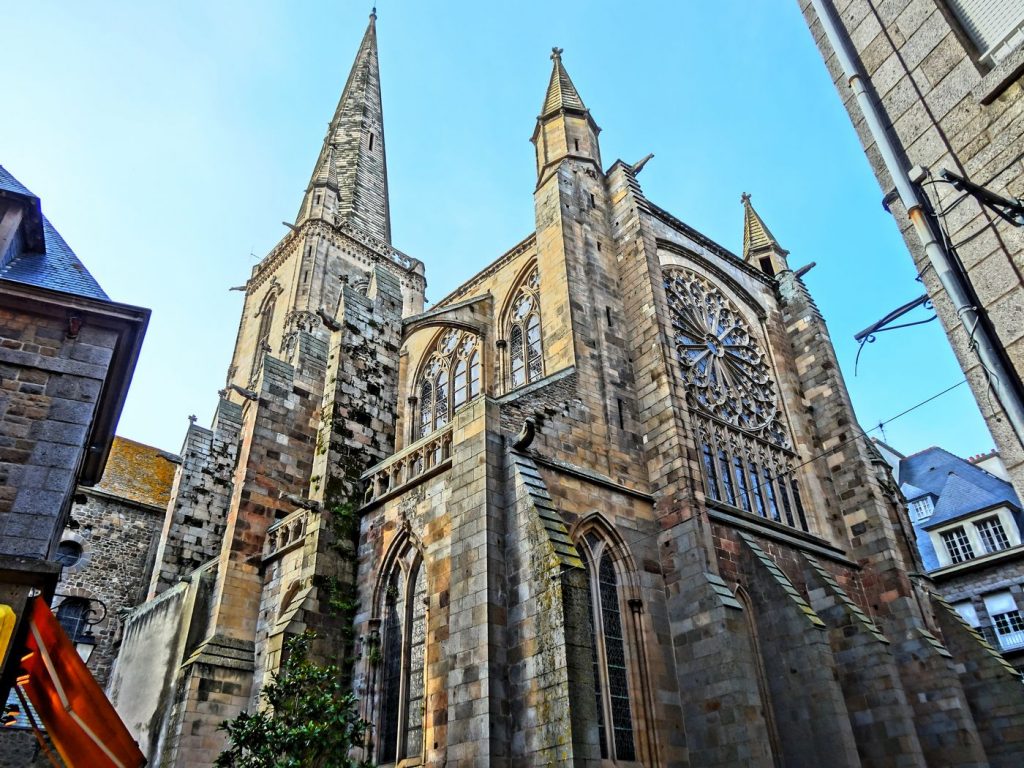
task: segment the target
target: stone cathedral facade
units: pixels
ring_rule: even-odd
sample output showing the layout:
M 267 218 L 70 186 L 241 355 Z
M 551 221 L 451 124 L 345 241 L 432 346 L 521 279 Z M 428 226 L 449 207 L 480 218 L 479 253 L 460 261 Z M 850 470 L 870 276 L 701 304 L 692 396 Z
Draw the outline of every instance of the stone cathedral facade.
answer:
M 109 693 L 156 766 L 210 765 L 223 744 L 218 722 L 254 705 L 289 636 L 313 628 L 321 656 L 351 658 L 351 680 L 372 731 L 365 754 L 378 765 L 611 766 L 1019 766 L 1024 745 L 1024 694 L 1012 668 L 928 589 L 887 467 L 859 430 L 824 321 L 782 247 L 744 197 L 744 252 L 738 257 L 647 199 L 637 178 L 645 163 L 602 162 L 597 124 L 568 75 L 558 49 L 532 139 L 536 152 L 536 230 L 424 312 L 425 265 L 392 247 L 375 24 L 372 16 L 291 231 L 253 270 L 226 385 L 211 427 L 190 426 L 165 521 L 149 599 L 129 617 Z

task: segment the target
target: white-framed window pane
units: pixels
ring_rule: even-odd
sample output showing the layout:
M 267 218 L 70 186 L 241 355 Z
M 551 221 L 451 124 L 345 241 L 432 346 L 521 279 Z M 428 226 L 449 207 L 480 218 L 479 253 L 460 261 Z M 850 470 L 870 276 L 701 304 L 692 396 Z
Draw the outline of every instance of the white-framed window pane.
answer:
M 1024 4 L 1017 0 L 948 0 L 948 4 L 961 26 L 977 47 L 983 60 L 989 60 L 996 64 L 1024 42 Z
M 987 611 L 990 616 L 1017 611 L 1017 605 L 1012 595 L 1009 591 L 1002 591 L 984 595 L 983 599 Z
M 919 522 L 931 516 L 934 506 L 931 497 L 925 496 L 910 503 L 911 515 L 914 522 Z
M 973 627 L 977 628 L 980 624 L 976 610 L 973 604 L 969 599 L 961 602 L 954 603 L 952 607 L 958 612 L 965 621 Z
M 963 562 L 974 558 L 975 556 L 973 549 L 963 527 L 958 527 L 941 533 L 941 537 L 949 554 L 951 560 L 954 564 Z
M 980 538 L 987 554 L 1009 548 L 1010 544 L 1007 536 L 998 516 L 992 516 L 976 523 L 975 524 Z

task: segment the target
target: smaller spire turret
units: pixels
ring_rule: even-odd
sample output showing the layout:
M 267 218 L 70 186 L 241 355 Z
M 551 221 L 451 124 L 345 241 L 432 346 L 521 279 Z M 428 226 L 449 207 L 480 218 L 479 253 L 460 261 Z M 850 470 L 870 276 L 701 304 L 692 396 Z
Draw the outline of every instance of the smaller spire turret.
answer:
M 598 172 L 602 172 L 598 136 L 600 131 L 572 81 L 562 62 L 563 48 L 553 47 L 551 57 L 553 63 L 551 76 L 534 133 L 531 139 L 536 149 L 538 179 L 543 180 L 564 158 L 572 158 L 592 163 Z
M 782 248 L 767 226 L 751 204 L 751 196 L 744 192 L 740 197 L 744 208 L 743 243 L 742 260 L 762 270 L 771 277 L 789 269 L 786 259 L 789 252 Z
M 547 92 L 541 113 L 541 118 L 557 113 L 561 110 L 572 110 L 584 113 L 588 112 L 580 96 L 563 65 L 561 58 L 564 49 L 557 47 L 553 47 L 551 57 L 554 64 Z

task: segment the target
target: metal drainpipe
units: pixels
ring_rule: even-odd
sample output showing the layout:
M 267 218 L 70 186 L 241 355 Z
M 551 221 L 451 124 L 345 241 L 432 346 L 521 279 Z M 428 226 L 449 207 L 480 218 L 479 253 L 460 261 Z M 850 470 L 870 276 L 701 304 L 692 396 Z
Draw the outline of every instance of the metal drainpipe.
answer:
M 929 260 L 942 286 L 953 303 L 958 319 L 975 342 L 976 353 L 982 364 L 990 373 L 996 395 L 1019 441 L 1024 446 L 1024 403 L 1013 384 L 1015 376 L 1013 371 L 1008 370 L 999 351 L 1003 347 L 983 322 L 972 300 L 972 292 L 955 266 L 944 246 L 936 237 L 916 187 L 901 163 L 881 115 L 865 84 L 865 79 L 851 52 L 845 29 L 836 23 L 831 4 L 825 0 L 810 0 L 846 77 L 897 191 Z

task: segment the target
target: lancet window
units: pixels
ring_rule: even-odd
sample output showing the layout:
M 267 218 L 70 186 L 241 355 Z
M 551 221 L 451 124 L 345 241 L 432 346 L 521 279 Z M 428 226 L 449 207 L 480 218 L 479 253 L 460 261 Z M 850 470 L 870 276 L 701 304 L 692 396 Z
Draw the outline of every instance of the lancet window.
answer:
M 794 455 L 784 426 L 767 359 L 743 315 L 722 292 L 705 277 L 684 269 L 672 269 L 665 272 L 664 284 L 670 309 L 673 338 L 696 428 L 706 495 L 712 499 L 771 520 L 807 531 L 809 527 L 794 470 Z
M 482 367 L 479 337 L 470 332 L 450 329 L 442 333 L 422 369 L 415 389 L 418 409 L 416 421 L 419 437 L 425 436 L 449 423 L 455 412 L 465 404 L 480 395 L 482 390 Z
M 587 598 L 593 630 L 592 659 L 601 759 L 606 760 L 631 761 L 637 759 L 631 703 L 626 635 L 626 622 L 619 576 L 612 549 L 595 531 L 589 531 L 577 547 L 583 560 L 588 582 Z
M 533 267 L 516 291 L 509 305 L 506 327 L 507 351 L 507 384 L 509 389 L 514 389 L 542 378 L 544 374 L 543 353 L 540 317 L 539 276 L 537 268 Z
M 386 764 L 420 756 L 423 750 L 425 675 L 426 617 L 427 592 L 425 570 L 416 550 L 410 547 L 403 556 L 394 561 L 384 580 L 379 612 L 380 624 L 380 645 L 379 666 L 380 692 L 377 722 L 377 763 Z
M 250 376 L 254 377 L 259 370 L 265 350 L 269 343 L 269 339 L 276 303 L 276 293 L 272 288 L 263 302 L 258 315 L 260 320 L 258 328 Z

